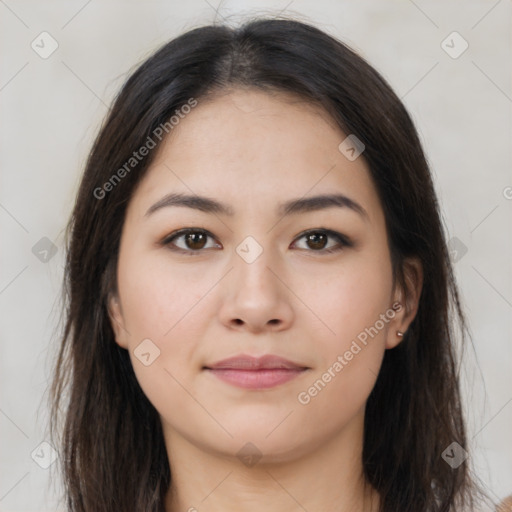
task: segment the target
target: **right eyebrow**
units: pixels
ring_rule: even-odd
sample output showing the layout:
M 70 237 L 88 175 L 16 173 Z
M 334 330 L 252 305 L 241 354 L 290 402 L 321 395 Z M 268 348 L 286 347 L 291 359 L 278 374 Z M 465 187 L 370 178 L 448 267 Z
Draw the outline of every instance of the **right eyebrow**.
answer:
M 320 210 L 334 207 L 343 208 L 348 208 L 362 216 L 365 220 L 369 220 L 369 216 L 366 210 L 357 202 L 342 194 L 326 194 L 311 197 L 294 199 L 281 204 L 277 209 L 277 215 L 284 217 L 288 215 Z M 209 197 L 176 193 L 170 193 L 163 197 L 149 208 L 145 214 L 146 217 L 165 207 L 180 206 L 199 210 L 207 213 L 222 214 L 233 217 L 234 213 L 232 207 Z
M 144 215 L 148 216 L 164 207 L 181 206 L 199 210 L 208 213 L 218 213 L 230 216 L 234 215 L 232 208 L 211 198 L 195 195 L 189 195 L 174 193 L 169 193 L 150 207 Z

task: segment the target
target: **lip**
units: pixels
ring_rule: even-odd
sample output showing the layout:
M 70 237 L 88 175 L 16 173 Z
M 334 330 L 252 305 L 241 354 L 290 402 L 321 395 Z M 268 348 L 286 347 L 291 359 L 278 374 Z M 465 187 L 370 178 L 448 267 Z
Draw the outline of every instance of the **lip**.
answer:
M 278 356 L 270 354 L 258 357 L 241 354 L 215 363 L 202 368 L 220 379 L 230 384 L 247 389 L 266 389 L 274 387 L 289 381 L 302 374 L 310 368 L 288 360 Z
M 263 370 L 284 369 L 295 370 L 308 368 L 307 367 L 278 356 L 277 355 L 267 354 L 259 357 L 255 357 L 245 354 L 241 354 L 217 362 L 204 368 L 209 369 L 252 370 Z

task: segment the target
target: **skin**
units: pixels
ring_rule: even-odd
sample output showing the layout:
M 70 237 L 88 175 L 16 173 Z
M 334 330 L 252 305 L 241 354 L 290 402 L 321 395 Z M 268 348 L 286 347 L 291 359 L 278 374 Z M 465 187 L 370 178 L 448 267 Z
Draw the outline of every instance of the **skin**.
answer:
M 372 488 L 365 490 L 361 459 L 365 404 L 377 378 L 384 353 L 402 341 L 396 331 L 405 332 L 416 313 L 422 283 L 421 264 L 412 259 L 405 262 L 406 287 L 393 283 L 384 214 L 363 155 L 351 162 L 337 148 L 346 137 L 323 110 L 286 94 L 236 89 L 200 102 L 173 130 L 130 201 L 122 234 L 118 266 L 118 288 L 108 304 L 117 344 L 128 350 L 139 384 L 160 415 L 173 481 L 166 500 L 166 512 L 201 510 L 206 512 L 297 511 L 377 511 L 379 496 Z M 275 354 L 310 368 L 294 379 L 268 390 L 248 390 L 229 385 L 203 369 L 205 365 L 242 353 L 253 355 Z M 404 306 L 305 406 L 296 398 L 326 372 L 363 330 L 373 325 L 397 301 Z M 366 217 L 347 207 L 333 207 L 283 216 L 276 213 L 277 205 L 287 200 L 333 193 L 344 194 L 364 207 Z M 181 206 L 164 207 L 147 216 L 146 211 L 169 192 L 208 196 L 231 206 L 234 216 L 208 213 Z M 191 255 L 172 251 L 172 246 L 159 243 L 169 235 L 181 228 L 202 228 L 212 233 L 203 247 Z M 328 238 L 315 245 L 300 233 L 321 228 L 333 230 L 351 239 L 354 245 L 329 254 L 321 247 L 338 247 L 337 239 Z M 248 235 L 254 238 L 264 251 L 248 264 L 235 250 Z M 133 353 L 144 338 L 150 340 L 161 352 L 147 367 Z M 250 441 L 249 451 L 262 457 L 254 465 L 245 464 L 236 453 Z M 202 244 L 181 237 L 173 242 L 187 252 Z

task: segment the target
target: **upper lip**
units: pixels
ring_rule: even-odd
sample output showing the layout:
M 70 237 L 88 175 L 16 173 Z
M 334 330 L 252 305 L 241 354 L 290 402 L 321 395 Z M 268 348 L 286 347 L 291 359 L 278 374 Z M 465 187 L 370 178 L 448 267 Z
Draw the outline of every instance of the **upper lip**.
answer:
M 269 354 L 259 357 L 255 357 L 243 354 L 241 354 L 217 362 L 213 364 L 205 366 L 206 369 L 234 369 L 249 370 L 272 369 L 306 369 L 307 367 L 278 356 Z

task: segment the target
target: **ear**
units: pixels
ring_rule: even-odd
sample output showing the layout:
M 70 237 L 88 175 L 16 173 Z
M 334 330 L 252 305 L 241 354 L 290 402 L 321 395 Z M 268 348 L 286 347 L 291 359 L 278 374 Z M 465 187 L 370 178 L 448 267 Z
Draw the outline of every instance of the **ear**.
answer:
M 423 270 L 421 262 L 418 258 L 408 258 L 404 261 L 402 270 L 403 278 L 403 283 L 397 283 L 395 287 L 392 307 L 395 312 L 395 316 L 390 322 L 386 340 L 386 349 L 394 348 L 403 340 L 403 336 L 396 335 L 398 331 L 405 334 L 411 323 L 414 319 L 417 313 L 423 284 Z
M 128 349 L 128 331 L 126 330 L 125 323 L 119 298 L 114 294 L 109 294 L 108 301 L 108 311 L 109 317 L 114 334 L 116 343 L 123 348 Z

